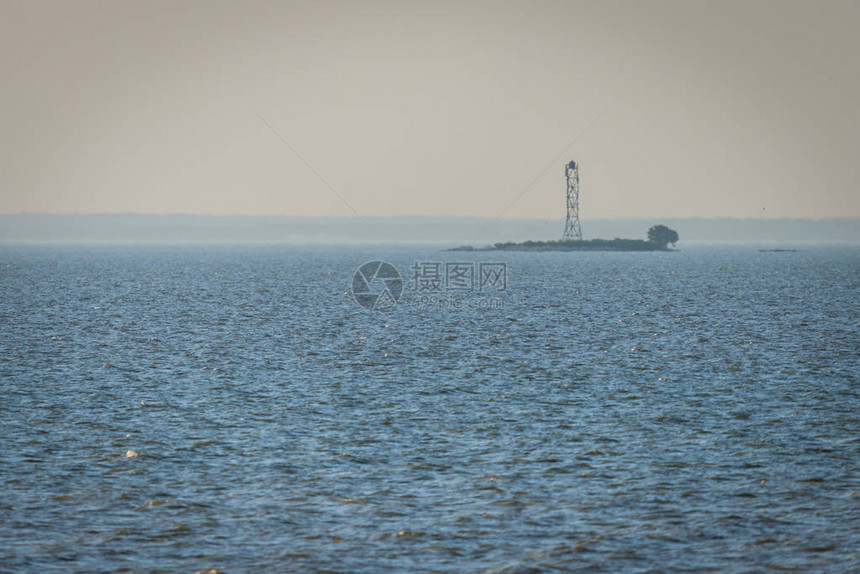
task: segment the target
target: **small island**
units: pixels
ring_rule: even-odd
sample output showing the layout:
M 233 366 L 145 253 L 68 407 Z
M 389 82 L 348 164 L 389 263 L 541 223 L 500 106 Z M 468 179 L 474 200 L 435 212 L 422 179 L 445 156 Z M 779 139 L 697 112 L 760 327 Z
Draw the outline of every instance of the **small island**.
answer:
M 447 251 L 671 251 L 668 245 L 674 246 L 679 239 L 678 233 L 664 225 L 654 225 L 648 231 L 646 240 L 616 238 L 611 240 L 603 239 L 592 239 L 588 240 L 568 239 L 544 241 L 526 241 L 521 243 L 505 242 L 482 248 L 476 248 L 472 246 L 463 246 L 450 249 Z

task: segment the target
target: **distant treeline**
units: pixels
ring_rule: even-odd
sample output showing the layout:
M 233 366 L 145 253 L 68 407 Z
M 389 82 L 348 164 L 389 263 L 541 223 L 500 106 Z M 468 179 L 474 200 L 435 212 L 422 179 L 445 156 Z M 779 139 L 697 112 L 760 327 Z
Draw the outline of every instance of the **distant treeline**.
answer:
M 47 214 L 0 214 L 0 243 L 55 243 L 78 242 L 113 243 L 229 243 L 381 244 L 380 237 L 389 243 L 424 243 L 451 246 L 471 243 L 484 247 L 496 242 L 519 241 L 559 237 L 564 229 L 564 219 L 497 219 L 470 217 L 436 217 L 414 216 L 392 217 L 327 217 L 107 214 L 51 215 Z M 815 220 L 756 218 L 747 219 L 658 218 L 666 225 L 678 231 L 687 246 L 690 242 L 709 243 L 778 243 L 782 246 L 814 242 L 860 243 L 860 219 L 837 219 Z M 638 237 L 655 219 L 582 220 L 582 227 L 586 237 Z

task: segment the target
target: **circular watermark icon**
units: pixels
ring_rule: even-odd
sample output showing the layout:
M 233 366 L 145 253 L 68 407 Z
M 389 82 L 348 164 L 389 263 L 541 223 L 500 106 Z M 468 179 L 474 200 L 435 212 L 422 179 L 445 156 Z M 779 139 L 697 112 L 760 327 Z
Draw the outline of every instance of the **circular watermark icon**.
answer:
M 366 309 L 381 311 L 392 308 L 402 296 L 403 284 L 401 276 L 394 266 L 384 261 L 371 261 L 364 264 L 354 273 L 352 281 L 352 294 L 357 303 Z

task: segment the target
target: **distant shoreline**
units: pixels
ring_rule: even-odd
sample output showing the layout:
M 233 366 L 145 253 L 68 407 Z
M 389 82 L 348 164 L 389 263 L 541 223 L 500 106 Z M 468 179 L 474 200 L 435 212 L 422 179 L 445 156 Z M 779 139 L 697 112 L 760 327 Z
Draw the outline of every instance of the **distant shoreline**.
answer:
M 216 243 L 358 244 L 427 244 L 445 248 L 469 244 L 481 247 L 501 242 L 524 242 L 531 239 L 553 237 L 564 228 L 564 219 L 495 219 L 475 217 L 410 216 L 392 217 L 303 217 L 296 216 L 96 214 L 56 215 L 32 214 L 0 214 L 0 244 L 29 243 L 107 243 L 111 244 Z M 733 219 L 659 218 L 663 223 L 679 232 L 685 245 L 726 243 L 737 244 L 772 244 L 777 247 L 814 243 L 860 244 L 860 219 L 847 218 L 819 220 L 779 219 Z M 584 219 L 582 223 L 590 237 L 616 238 L 633 237 L 644 238 L 640 233 L 656 219 Z
M 635 252 L 672 251 L 668 246 L 645 240 L 627 239 L 616 238 L 612 240 L 599 239 L 581 240 L 535 241 L 495 243 L 495 245 L 482 248 L 477 248 L 467 245 L 453 248 L 446 251 L 526 251 L 539 252 L 554 251 L 558 252 L 589 251 Z

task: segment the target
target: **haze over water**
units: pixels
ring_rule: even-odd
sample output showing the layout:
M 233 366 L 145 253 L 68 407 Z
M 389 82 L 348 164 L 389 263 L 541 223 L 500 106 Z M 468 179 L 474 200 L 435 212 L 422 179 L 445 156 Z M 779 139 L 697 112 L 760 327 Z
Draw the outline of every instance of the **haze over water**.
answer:
M 225 572 L 302 570 L 519 572 L 548 570 L 643 571 L 852 571 L 860 565 L 860 333 L 860 255 L 856 248 L 808 247 L 794 253 L 762 253 L 752 248 L 695 248 L 669 253 L 443 253 L 423 248 L 376 250 L 275 247 L 3 247 L 0 251 L 0 491 L 0 571 L 193 571 L 213 567 Z M 467 304 L 480 294 L 457 295 L 458 306 L 421 306 L 410 275 L 414 262 L 506 262 L 508 285 L 494 309 Z M 349 292 L 355 269 L 376 258 L 391 263 L 404 277 L 403 297 L 385 313 L 362 309 Z

